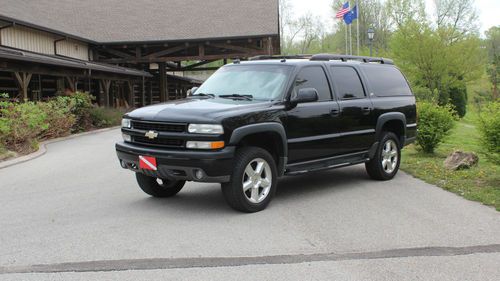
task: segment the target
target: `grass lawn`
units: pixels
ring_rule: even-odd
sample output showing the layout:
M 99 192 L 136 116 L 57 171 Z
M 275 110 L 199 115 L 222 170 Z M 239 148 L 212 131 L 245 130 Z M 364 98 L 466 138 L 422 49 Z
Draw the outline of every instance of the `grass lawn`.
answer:
M 477 113 L 471 112 L 472 106 L 468 106 L 469 112 L 462 120 L 457 122 L 450 136 L 441 144 L 437 148 L 435 154 L 426 154 L 416 150 L 415 145 L 408 146 L 403 150 L 403 154 L 401 168 L 408 173 L 429 183 L 434 184 L 470 200 L 478 201 L 484 204 L 493 206 L 500 212 L 500 166 L 490 162 L 486 159 L 479 142 L 479 133 L 475 124 L 477 124 Z M 450 171 L 444 168 L 443 162 L 448 155 L 455 150 L 460 150 L 468 152 L 476 152 L 480 158 L 478 166 L 468 170 L 454 171 Z

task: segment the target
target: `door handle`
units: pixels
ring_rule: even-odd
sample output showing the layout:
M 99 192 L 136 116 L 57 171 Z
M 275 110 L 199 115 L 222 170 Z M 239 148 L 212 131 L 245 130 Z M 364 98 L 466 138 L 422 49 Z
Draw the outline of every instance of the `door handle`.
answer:
M 340 110 L 336 109 L 332 109 L 330 113 L 332 116 L 339 116 L 340 112 Z
M 368 114 L 370 113 L 372 109 L 369 107 L 363 107 L 362 110 L 363 114 L 367 115 Z

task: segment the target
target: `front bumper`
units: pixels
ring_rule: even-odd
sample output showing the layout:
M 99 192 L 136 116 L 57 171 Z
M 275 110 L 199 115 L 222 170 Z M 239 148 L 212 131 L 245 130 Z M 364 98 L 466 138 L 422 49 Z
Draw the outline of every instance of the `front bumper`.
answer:
M 139 172 L 149 176 L 165 179 L 194 181 L 203 182 L 229 182 L 232 171 L 235 147 L 230 146 L 218 151 L 171 150 L 146 147 L 123 142 L 116 143 L 116 151 L 122 167 L 129 169 L 135 172 Z M 139 155 L 155 157 L 157 162 L 157 171 L 139 169 Z M 203 174 L 203 178 L 199 178 L 195 176 L 196 172 L 200 170 Z

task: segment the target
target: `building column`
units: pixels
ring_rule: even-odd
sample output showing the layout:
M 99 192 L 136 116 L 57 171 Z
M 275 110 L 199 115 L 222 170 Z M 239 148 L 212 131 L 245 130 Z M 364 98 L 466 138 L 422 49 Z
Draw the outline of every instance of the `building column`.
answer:
M 106 79 L 102 79 L 101 81 L 100 79 L 101 86 L 103 90 L 104 94 L 104 105 L 107 107 L 111 106 L 110 105 L 110 92 L 111 80 Z
M 160 98 L 160 102 L 165 102 L 167 99 L 168 101 L 168 92 L 166 82 L 166 69 L 165 65 L 167 65 L 163 62 L 159 63 L 159 84 Z
M 28 100 L 28 87 L 32 77 L 32 73 L 20 72 L 14 72 L 14 75 L 16 80 L 19 87 L 19 95 L 22 96 L 24 101 Z

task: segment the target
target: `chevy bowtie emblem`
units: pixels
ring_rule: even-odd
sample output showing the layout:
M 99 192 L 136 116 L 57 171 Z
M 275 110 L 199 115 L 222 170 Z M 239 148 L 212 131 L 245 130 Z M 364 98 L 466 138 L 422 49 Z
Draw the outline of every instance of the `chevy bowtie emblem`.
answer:
M 145 136 L 149 138 L 150 139 L 154 139 L 158 137 L 158 133 L 154 131 L 149 131 L 145 133 Z

